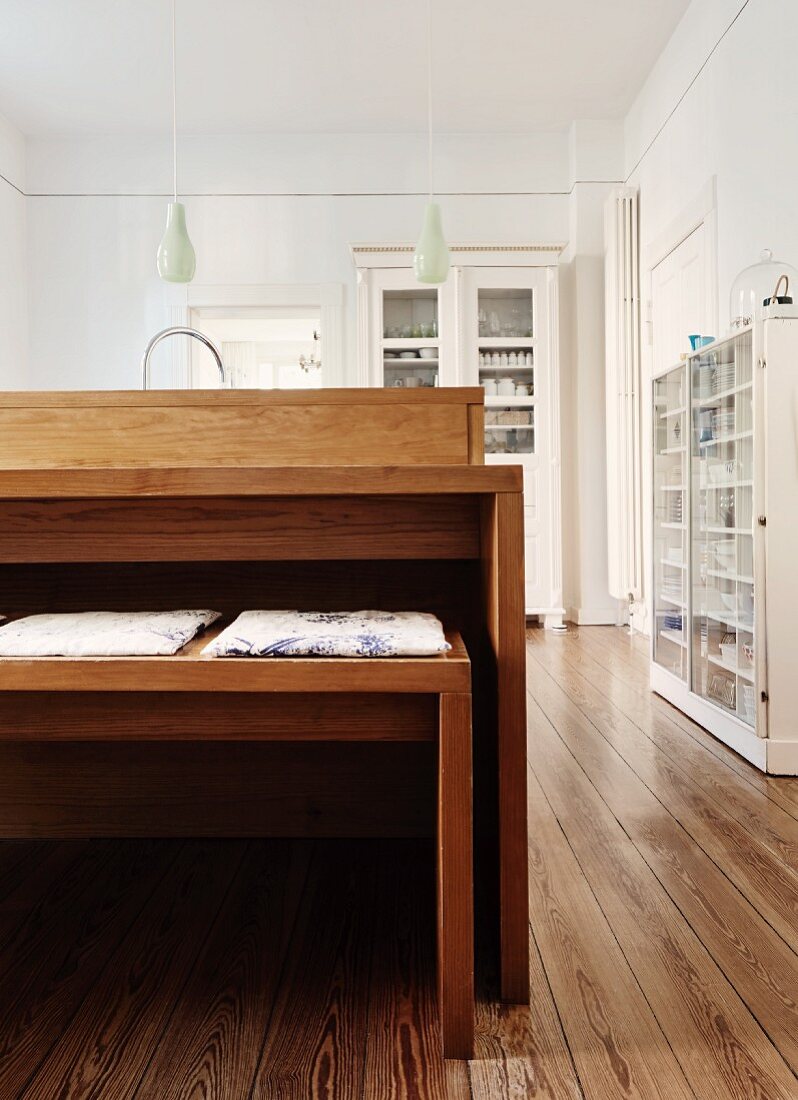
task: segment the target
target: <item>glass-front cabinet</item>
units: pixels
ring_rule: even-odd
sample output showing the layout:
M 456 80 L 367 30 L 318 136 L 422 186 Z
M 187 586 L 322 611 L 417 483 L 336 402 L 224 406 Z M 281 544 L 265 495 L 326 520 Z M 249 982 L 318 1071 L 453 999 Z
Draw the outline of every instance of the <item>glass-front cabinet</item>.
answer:
M 754 471 L 753 372 L 752 335 L 750 330 L 690 359 L 692 378 L 692 427 L 691 434 L 692 494 L 691 541 L 692 567 L 692 633 L 693 638 L 692 691 L 754 727 L 756 718 L 754 670 Z
M 455 384 L 453 361 L 455 326 L 451 287 L 448 283 L 441 286 L 426 286 L 415 281 L 412 272 L 397 267 L 374 271 L 370 289 L 370 310 L 373 351 L 369 358 L 369 383 L 380 387 L 403 388 L 421 388 Z
M 448 279 L 440 286 L 425 286 L 414 280 L 411 247 L 351 246 L 358 271 L 358 371 L 360 384 L 401 389 L 434 386 L 481 386 L 484 392 L 485 462 L 522 465 L 524 480 L 525 607 L 529 615 L 539 615 L 549 627 L 560 625 L 563 619 L 561 506 L 560 501 L 560 432 L 556 248 L 529 249 L 512 246 L 454 246 Z
M 664 669 L 682 685 L 669 690 L 668 681 L 652 671 L 653 686 L 744 753 L 745 733 L 767 737 L 765 662 L 757 660 L 757 648 L 764 648 L 762 618 L 765 559 L 764 518 L 758 521 L 766 496 L 760 455 L 769 442 L 757 428 L 756 408 L 764 406 L 764 357 L 754 349 L 762 329 L 749 327 L 691 353 L 683 362 L 655 378 L 653 386 L 653 610 L 656 625 L 652 641 L 653 669 Z
M 688 530 L 688 473 L 689 417 L 686 366 L 680 365 L 655 380 L 654 387 L 654 418 L 653 423 L 654 455 L 653 550 L 655 585 L 653 648 L 654 661 L 686 682 L 688 666 L 687 592 Z

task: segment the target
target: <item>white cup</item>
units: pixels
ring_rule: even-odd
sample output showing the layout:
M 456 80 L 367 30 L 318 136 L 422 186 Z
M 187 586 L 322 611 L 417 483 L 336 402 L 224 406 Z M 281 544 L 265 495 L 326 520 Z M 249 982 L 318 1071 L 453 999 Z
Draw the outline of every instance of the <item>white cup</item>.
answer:
M 517 384 L 515 387 L 515 396 L 529 396 L 530 392 L 530 387 L 526 384 Z
M 488 379 L 483 382 L 484 391 L 486 396 L 496 396 L 498 393 L 498 387 L 495 379 Z
M 421 380 L 418 376 L 410 375 L 405 378 L 405 386 L 408 388 L 418 388 L 421 384 Z

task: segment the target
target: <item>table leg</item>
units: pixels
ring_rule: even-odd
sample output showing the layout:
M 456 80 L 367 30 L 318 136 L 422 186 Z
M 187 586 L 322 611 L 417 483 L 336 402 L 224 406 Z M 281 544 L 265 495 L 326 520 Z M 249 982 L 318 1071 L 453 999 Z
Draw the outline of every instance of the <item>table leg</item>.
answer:
M 526 761 L 526 706 L 523 496 L 519 493 L 499 493 L 484 499 L 482 510 L 482 541 L 483 583 L 486 620 L 496 663 L 499 814 L 500 948 L 501 952 L 500 975 L 502 999 L 512 1003 L 529 1003 L 529 926 Z
M 471 700 L 469 693 L 440 695 L 438 790 L 437 892 L 438 896 L 438 985 L 444 1057 L 467 1059 L 473 1057 L 474 1029 L 474 955 Z

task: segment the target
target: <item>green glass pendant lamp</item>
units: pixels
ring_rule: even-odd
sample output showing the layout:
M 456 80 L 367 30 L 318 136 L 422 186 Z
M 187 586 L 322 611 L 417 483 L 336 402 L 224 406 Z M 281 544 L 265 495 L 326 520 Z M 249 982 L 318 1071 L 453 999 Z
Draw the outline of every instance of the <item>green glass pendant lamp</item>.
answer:
M 173 200 L 168 204 L 166 228 L 157 251 L 157 267 L 159 275 L 164 281 L 174 283 L 188 283 L 193 279 L 196 267 L 196 255 L 188 234 L 186 225 L 185 206 L 177 198 L 176 96 L 176 0 L 172 0 L 172 125 L 173 147 Z
M 432 55 L 432 0 L 427 0 L 427 86 L 429 198 L 425 210 L 421 234 L 418 240 L 413 260 L 414 272 L 418 281 L 431 284 L 440 284 L 446 281 L 449 269 L 449 250 L 443 235 L 440 206 L 434 200 L 433 177 L 432 77 L 433 68 Z

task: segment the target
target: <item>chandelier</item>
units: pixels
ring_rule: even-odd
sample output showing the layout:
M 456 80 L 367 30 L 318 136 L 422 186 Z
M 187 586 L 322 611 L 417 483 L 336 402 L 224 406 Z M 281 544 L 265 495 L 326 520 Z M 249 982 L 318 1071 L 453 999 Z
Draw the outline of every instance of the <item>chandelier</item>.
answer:
M 320 339 L 318 331 L 314 330 L 313 335 L 313 347 L 311 351 L 310 358 L 306 358 L 305 354 L 301 354 L 298 361 L 300 368 L 308 374 L 313 370 L 320 370 L 322 366 L 320 347 Z

